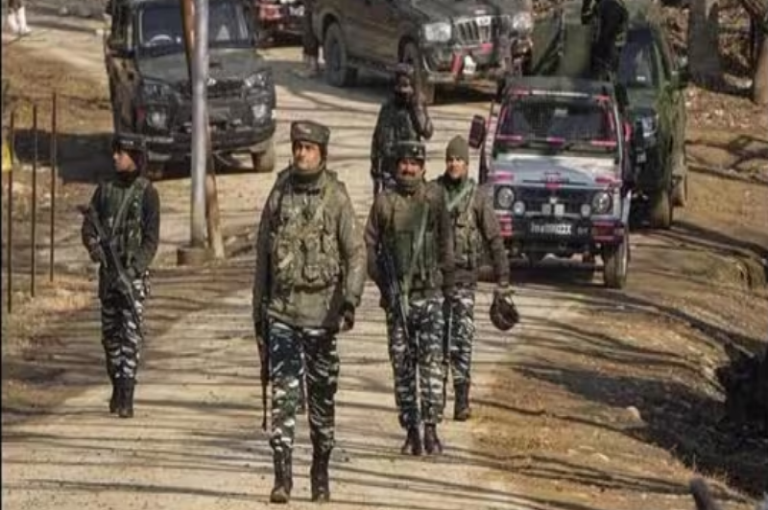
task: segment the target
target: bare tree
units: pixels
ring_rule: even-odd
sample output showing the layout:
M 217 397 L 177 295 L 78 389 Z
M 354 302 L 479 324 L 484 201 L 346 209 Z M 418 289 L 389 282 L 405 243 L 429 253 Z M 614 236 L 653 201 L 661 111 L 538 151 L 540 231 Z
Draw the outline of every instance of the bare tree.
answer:
M 718 86 L 722 81 L 722 68 L 719 50 L 719 0 L 691 0 L 690 4 L 687 40 L 689 69 L 694 82 L 704 86 Z

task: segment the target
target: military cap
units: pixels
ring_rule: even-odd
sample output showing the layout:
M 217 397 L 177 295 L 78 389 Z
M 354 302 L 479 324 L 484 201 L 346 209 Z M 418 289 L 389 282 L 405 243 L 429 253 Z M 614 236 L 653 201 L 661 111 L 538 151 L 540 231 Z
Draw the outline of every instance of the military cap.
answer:
M 414 141 L 399 141 L 394 148 L 394 154 L 397 160 L 409 158 L 424 161 L 426 160 L 426 148 L 423 143 Z
M 469 162 L 469 147 L 467 141 L 461 136 L 458 135 L 451 139 L 446 148 L 446 158 L 448 159 L 454 157 L 461 159 L 466 162 Z
M 146 147 L 144 139 L 141 135 L 126 133 L 116 133 L 113 138 L 112 147 L 113 152 L 123 151 L 126 152 L 134 152 L 143 153 L 146 151 Z
M 292 142 L 303 141 L 314 143 L 323 146 L 327 146 L 330 136 L 330 129 L 325 125 L 312 121 L 306 120 L 304 121 L 296 121 L 291 124 L 290 135 Z

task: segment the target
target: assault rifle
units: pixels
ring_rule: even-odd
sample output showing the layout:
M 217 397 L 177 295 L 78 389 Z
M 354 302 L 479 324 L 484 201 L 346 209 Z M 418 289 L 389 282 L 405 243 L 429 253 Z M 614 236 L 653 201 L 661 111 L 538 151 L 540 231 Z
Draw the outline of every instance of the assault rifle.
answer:
M 379 267 L 382 272 L 382 292 L 388 308 L 396 317 L 403 326 L 404 333 L 406 337 L 407 344 L 410 345 L 408 322 L 408 312 L 405 301 L 407 297 L 403 295 L 403 290 L 399 281 L 393 257 L 387 251 L 380 241 L 377 253 L 378 263 Z
M 270 355 L 269 357 L 268 330 L 266 308 L 266 304 L 262 303 L 259 305 L 260 327 L 261 331 L 255 331 L 259 350 L 260 364 L 261 395 L 263 412 L 262 427 L 263 432 L 267 430 L 268 403 L 269 369 Z
M 124 295 L 128 302 L 130 311 L 133 319 L 138 328 L 141 323 L 134 291 L 133 284 L 127 276 L 122 262 L 116 250 L 117 238 L 107 235 L 95 209 L 82 205 L 78 207 L 78 211 L 89 221 L 96 231 L 98 239 L 98 242 L 102 249 L 100 262 L 107 268 L 107 274 L 111 274 L 114 278 L 118 291 Z

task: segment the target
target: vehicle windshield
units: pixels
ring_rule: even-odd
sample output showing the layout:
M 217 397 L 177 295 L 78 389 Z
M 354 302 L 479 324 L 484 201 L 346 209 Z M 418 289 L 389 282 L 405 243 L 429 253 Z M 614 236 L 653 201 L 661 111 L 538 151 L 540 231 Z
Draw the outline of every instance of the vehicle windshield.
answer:
M 501 112 L 501 121 L 494 146 L 496 154 L 528 149 L 551 152 L 581 152 L 611 154 L 615 152 L 617 145 L 615 128 L 610 103 L 591 100 L 570 98 L 563 99 L 551 98 L 527 98 L 511 101 Z
M 175 3 L 171 4 L 163 3 L 159 4 L 147 3 L 139 12 L 138 46 L 141 52 L 146 54 L 155 55 L 184 51 L 183 27 L 179 4 Z M 209 46 L 213 48 L 250 46 L 252 42 L 252 33 L 240 0 L 222 0 L 209 2 Z
M 618 81 L 628 88 L 655 88 L 659 85 L 660 75 L 659 63 L 655 56 L 652 35 L 637 31 L 629 33 L 627 41 L 620 58 L 618 73 Z

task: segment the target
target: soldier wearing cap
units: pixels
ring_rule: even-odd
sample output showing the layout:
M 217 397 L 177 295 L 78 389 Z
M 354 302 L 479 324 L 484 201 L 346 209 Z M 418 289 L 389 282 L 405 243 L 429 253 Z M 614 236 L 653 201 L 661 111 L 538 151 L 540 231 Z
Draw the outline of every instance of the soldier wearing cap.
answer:
M 336 334 L 353 328 L 356 308 L 360 303 L 365 279 L 365 252 L 353 205 L 344 184 L 326 165 L 329 130 L 326 126 L 310 121 L 292 123 L 290 133 L 293 149 L 293 162 L 280 173 L 263 209 L 258 229 L 256 265 L 253 289 L 253 319 L 262 362 L 268 366 L 272 392 L 270 445 L 273 451 L 275 482 L 269 501 L 276 503 L 288 503 L 293 485 L 292 464 L 296 413 L 302 374 L 302 358 L 305 363 L 310 434 L 313 450 L 310 474 L 312 501 L 328 501 L 330 497 L 328 474 L 328 464 L 335 441 L 335 404 L 340 362 L 337 350 Z
M 371 175 L 374 182 L 374 195 L 383 189 L 394 186 L 394 172 L 397 165 L 393 150 L 396 144 L 401 141 L 422 141 L 431 139 L 433 132 L 433 127 L 423 98 L 414 88 L 414 71 L 412 66 L 408 64 L 399 64 L 396 69 L 394 95 L 380 109 L 371 144 Z
M 101 302 L 102 342 L 105 351 L 107 372 L 113 387 L 109 408 L 111 413 L 117 412 L 121 418 L 133 417 L 134 390 L 143 340 L 143 320 L 144 304 L 149 288 L 149 267 L 156 253 L 159 241 L 160 205 L 158 192 L 141 171 L 144 165 L 145 149 L 143 138 L 131 135 L 116 135 L 112 149 L 116 172 L 114 178 L 99 184 L 90 201 L 90 209 L 97 217 L 109 239 L 100 239 L 93 221 L 86 216 L 81 229 L 82 240 L 93 262 L 99 262 L 99 297 Z M 124 275 L 116 274 L 107 256 L 104 243 L 111 243 L 125 271 Z M 132 286 L 132 293 L 128 293 L 120 284 L 119 278 Z M 137 325 L 132 309 L 136 310 L 139 320 Z
M 479 188 L 473 179 L 468 177 L 469 147 L 467 141 L 460 136 L 456 136 L 448 143 L 445 154 L 446 170 L 436 181 L 446 194 L 446 206 L 451 218 L 456 266 L 456 298 L 446 310 L 446 321 L 451 325 L 446 331 L 449 348 L 449 364 L 454 386 L 454 420 L 465 421 L 470 417 L 469 393 L 471 380 L 471 365 L 472 349 L 475 330 L 474 317 L 475 296 L 483 250 L 487 248 L 491 256 L 497 285 L 496 294 L 509 293 L 509 265 L 492 199 L 491 191 L 486 188 Z
M 454 259 L 452 233 L 443 193 L 439 187 L 425 180 L 425 146 L 418 142 L 400 142 L 394 147 L 397 166 L 395 174 L 396 186 L 376 195 L 366 226 L 365 239 L 368 255 L 368 273 L 380 289 L 387 320 L 389 352 L 394 374 L 395 397 L 401 427 L 406 430 L 406 440 L 401 450 L 404 454 L 421 455 L 423 450 L 428 454 L 442 453 L 442 445 L 437 433 L 437 426 L 442 420 L 444 404 L 443 389 L 443 301 L 454 298 Z M 421 427 L 423 423 L 423 442 Z

